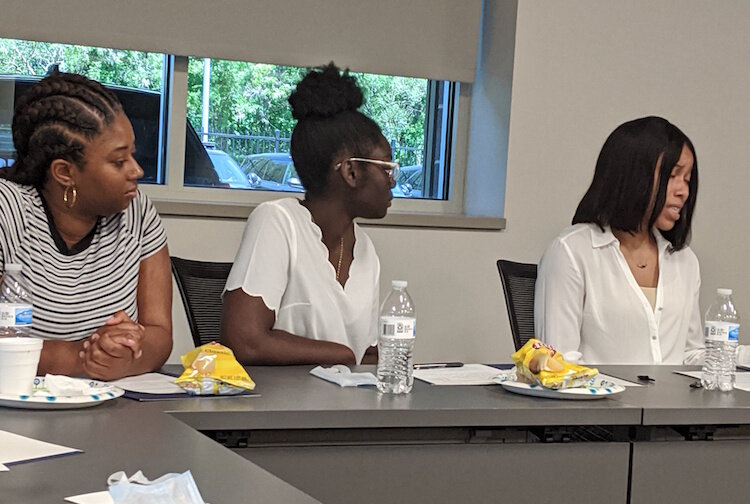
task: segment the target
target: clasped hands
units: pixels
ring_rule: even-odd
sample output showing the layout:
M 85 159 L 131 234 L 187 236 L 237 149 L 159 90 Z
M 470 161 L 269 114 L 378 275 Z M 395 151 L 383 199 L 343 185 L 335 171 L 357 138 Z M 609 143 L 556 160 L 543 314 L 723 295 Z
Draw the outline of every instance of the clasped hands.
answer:
M 133 373 L 130 370 L 134 362 L 142 356 L 142 346 L 145 336 L 145 330 L 144 326 L 135 322 L 123 311 L 118 311 L 113 315 L 91 336 L 83 342 L 79 355 L 85 373 L 92 378 L 107 380 L 118 379 Z

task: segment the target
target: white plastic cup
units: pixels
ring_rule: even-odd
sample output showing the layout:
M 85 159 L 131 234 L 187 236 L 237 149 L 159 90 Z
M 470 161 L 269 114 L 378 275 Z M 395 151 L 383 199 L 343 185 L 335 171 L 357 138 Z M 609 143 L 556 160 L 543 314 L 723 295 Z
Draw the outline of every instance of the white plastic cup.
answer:
M 0 394 L 20 395 L 31 394 L 43 344 L 41 339 L 26 337 L 9 337 L 0 339 Z

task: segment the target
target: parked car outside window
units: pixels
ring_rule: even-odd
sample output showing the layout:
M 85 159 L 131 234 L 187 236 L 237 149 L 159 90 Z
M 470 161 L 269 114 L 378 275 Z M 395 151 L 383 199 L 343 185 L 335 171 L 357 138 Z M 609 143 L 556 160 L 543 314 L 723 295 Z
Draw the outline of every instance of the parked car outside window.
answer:
M 423 170 L 421 165 L 413 165 L 409 166 L 404 166 L 399 168 L 399 174 L 395 185 L 392 191 L 394 197 L 407 198 L 421 198 L 423 193 Z
M 255 154 L 248 156 L 242 166 L 244 172 L 250 176 L 254 174 L 262 180 L 261 189 L 278 191 L 299 192 L 305 192 L 294 166 L 290 153 L 278 152 L 272 152 L 266 153 Z
M 206 151 L 213 165 L 214 171 L 216 172 L 221 183 L 228 184 L 230 188 L 249 189 L 253 189 L 259 185 L 260 179 L 257 175 L 249 176 L 244 173 L 234 159 L 225 152 L 221 150 L 213 148 L 207 148 Z
M 123 106 L 123 110 L 131 122 L 135 136 L 136 152 L 135 157 L 144 171 L 144 176 L 140 179 L 140 183 L 157 183 L 164 178 L 158 175 L 160 107 L 162 97 L 159 92 L 113 85 L 104 85 L 115 93 Z M 10 124 L 13 106 L 21 96 L 31 88 L 41 77 L 28 76 L 0 75 L 0 119 L 7 116 L 8 124 L 0 120 L 0 168 L 11 166 L 15 158 L 15 150 L 13 146 Z M 186 130 L 186 149 L 184 179 L 185 185 L 191 185 L 215 187 L 228 187 L 219 178 L 197 134 L 188 122 Z

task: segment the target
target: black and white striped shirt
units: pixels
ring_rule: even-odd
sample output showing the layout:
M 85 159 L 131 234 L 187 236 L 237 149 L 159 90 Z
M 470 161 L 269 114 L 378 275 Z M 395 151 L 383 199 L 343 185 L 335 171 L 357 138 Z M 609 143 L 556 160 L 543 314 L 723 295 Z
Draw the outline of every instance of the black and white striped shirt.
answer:
M 123 309 L 133 320 L 137 320 L 137 290 L 140 261 L 159 251 L 166 243 L 166 235 L 158 214 L 149 199 L 140 190 L 126 210 L 110 216 L 100 217 L 88 246 L 69 255 L 60 251 L 54 241 L 42 198 L 35 188 L 0 179 L 0 270 L 7 263 L 20 263 L 33 300 L 32 336 L 69 341 L 87 338 L 115 312 Z

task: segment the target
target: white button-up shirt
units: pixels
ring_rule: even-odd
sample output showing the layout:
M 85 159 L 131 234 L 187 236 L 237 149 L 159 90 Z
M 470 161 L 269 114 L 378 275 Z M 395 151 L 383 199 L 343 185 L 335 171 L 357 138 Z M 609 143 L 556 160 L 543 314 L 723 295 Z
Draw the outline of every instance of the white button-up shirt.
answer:
M 658 251 L 659 271 L 655 305 L 653 309 L 634 277 L 620 249 L 620 243 L 608 227 L 603 232 L 596 224 L 577 224 L 564 230 L 549 246 L 539 265 L 535 291 L 535 331 L 538 338 L 556 347 L 569 359 L 573 360 L 580 355 L 580 361 L 598 364 L 701 364 L 704 351 L 699 304 L 700 274 L 698 260 L 689 247 L 669 253 L 670 243 L 654 230 Z

